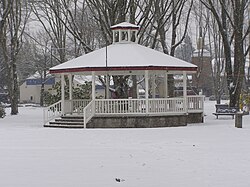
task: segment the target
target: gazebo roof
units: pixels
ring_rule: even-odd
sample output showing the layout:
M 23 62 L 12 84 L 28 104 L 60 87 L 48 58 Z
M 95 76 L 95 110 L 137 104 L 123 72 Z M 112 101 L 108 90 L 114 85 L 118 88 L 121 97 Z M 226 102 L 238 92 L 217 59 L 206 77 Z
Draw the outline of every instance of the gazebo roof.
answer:
M 189 71 L 193 72 L 197 70 L 197 66 L 193 64 L 184 61 L 152 49 L 138 44 L 125 42 L 127 43 L 118 43 L 107 46 L 107 65 L 106 62 L 106 48 L 102 48 L 74 59 L 68 61 L 64 63 L 51 68 L 50 69 L 50 73 L 69 73 L 97 71 L 109 71 L 142 70 L 155 70 L 178 71 Z
M 112 30 L 119 29 L 134 29 L 138 30 L 140 27 L 134 24 L 132 24 L 127 22 L 123 22 L 112 26 L 111 27 Z

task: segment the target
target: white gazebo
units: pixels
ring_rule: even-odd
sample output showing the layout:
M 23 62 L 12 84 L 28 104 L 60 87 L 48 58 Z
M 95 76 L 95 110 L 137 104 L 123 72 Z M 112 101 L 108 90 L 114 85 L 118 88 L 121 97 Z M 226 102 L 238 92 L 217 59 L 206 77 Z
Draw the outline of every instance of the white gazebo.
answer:
M 111 27 L 113 34 L 113 44 L 71 60 L 51 68 L 49 73 L 61 75 L 61 87 L 62 97 L 60 101 L 46 108 L 44 112 L 44 120 L 45 126 L 52 127 L 145 127 L 168 126 L 175 126 L 186 125 L 190 120 L 193 122 L 203 122 L 203 96 L 187 96 L 187 74 L 191 74 L 196 72 L 197 66 L 144 46 L 137 44 L 137 34 L 139 26 L 124 22 Z M 97 76 L 103 76 L 108 77 L 118 75 L 134 75 L 144 77 L 145 93 L 145 98 L 136 98 L 114 99 L 107 97 L 104 99 L 96 99 L 95 90 L 95 80 Z M 91 100 L 74 100 L 72 97 L 72 75 L 92 75 L 92 95 Z M 183 95 L 179 97 L 168 98 L 168 74 L 179 75 L 183 75 Z M 164 96 L 156 99 L 156 93 L 154 83 L 156 76 L 161 76 L 164 80 Z M 69 82 L 69 99 L 65 100 L 65 76 L 68 76 Z M 149 98 L 149 89 L 151 89 L 152 96 Z M 106 87 L 108 93 L 109 86 Z M 62 118 L 54 120 L 59 117 Z

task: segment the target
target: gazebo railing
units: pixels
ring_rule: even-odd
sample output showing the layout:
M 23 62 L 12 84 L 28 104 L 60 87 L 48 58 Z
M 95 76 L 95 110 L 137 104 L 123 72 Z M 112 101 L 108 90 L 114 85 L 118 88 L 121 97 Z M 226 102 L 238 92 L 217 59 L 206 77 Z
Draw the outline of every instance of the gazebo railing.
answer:
M 96 114 L 116 115 L 117 114 L 142 114 L 146 113 L 146 99 L 97 99 L 96 98 L 95 103 Z
M 187 96 L 187 111 L 190 112 L 203 112 L 204 110 L 204 96 L 198 95 L 194 95 L 190 96 Z
M 77 114 L 79 115 L 83 113 L 83 109 L 92 101 L 89 99 L 75 99 L 73 100 L 65 100 L 65 104 L 64 107 L 65 105 L 64 109 L 65 107 L 64 113 L 67 114 Z
M 145 99 L 96 99 L 91 101 L 89 100 L 65 100 L 64 107 L 61 101 L 58 102 L 44 109 L 44 122 L 46 123 L 51 120 L 62 115 L 69 114 L 79 114 L 84 115 L 84 121 L 85 125 L 95 114 L 100 115 L 108 115 L 106 116 L 115 115 L 151 115 L 155 115 L 159 114 L 164 115 L 175 114 L 179 114 L 189 112 L 203 112 L 204 108 L 204 96 L 188 96 L 186 100 L 182 97 L 178 98 L 152 98 L 147 100 Z
M 83 109 L 92 101 L 89 99 L 84 99 L 80 100 L 82 99 L 78 99 L 76 100 L 72 100 L 72 113 L 82 114 L 83 113 Z
M 182 98 L 166 98 L 168 99 L 162 98 L 158 98 L 156 99 L 149 99 L 149 110 L 148 108 L 149 113 L 183 113 L 185 112 L 184 105 L 184 99 Z
M 97 99 L 95 103 L 96 112 L 94 113 L 99 114 L 113 115 L 120 114 L 159 114 L 163 114 L 167 115 L 169 113 L 183 113 L 185 112 L 184 105 L 184 99 L 182 98 L 158 98 L 156 99 L 148 99 L 148 108 L 146 108 L 146 99 Z

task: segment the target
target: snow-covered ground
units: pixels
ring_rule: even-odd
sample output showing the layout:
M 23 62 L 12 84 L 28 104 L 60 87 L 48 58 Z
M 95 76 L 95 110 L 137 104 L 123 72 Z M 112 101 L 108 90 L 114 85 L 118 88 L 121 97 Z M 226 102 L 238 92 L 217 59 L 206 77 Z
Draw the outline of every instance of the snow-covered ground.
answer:
M 7 108 L 7 116 L 0 120 L 0 187 L 103 187 L 114 187 L 118 186 L 131 187 L 211 187 L 250 187 L 250 116 L 243 116 L 243 129 L 234 128 L 234 120 L 228 116 L 220 116 L 218 120 L 211 114 L 215 111 L 214 102 L 206 101 L 205 106 L 206 115 L 204 124 L 191 124 L 186 127 L 148 129 L 65 129 L 42 128 L 42 108 L 36 107 L 23 107 L 19 109 L 20 114 L 16 116 L 10 116 Z M 118 183 L 115 178 L 120 179 Z

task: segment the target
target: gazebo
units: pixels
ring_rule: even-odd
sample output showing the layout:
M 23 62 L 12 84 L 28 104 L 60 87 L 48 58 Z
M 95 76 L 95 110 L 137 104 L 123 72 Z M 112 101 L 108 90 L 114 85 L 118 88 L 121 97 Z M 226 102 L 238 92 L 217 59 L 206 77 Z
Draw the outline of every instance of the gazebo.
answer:
M 61 75 L 61 100 L 54 104 L 44 109 L 44 126 L 49 127 L 95 128 L 127 127 L 151 127 L 182 126 L 187 125 L 188 122 L 203 122 L 203 103 L 204 97 L 199 95 L 187 95 L 187 75 L 197 72 L 197 66 L 144 46 L 137 44 L 137 34 L 139 26 L 124 22 L 111 27 L 113 34 L 113 44 L 71 60 L 51 68 L 49 73 Z M 106 86 L 106 95 L 105 99 L 97 99 L 95 93 L 95 84 L 97 76 L 106 77 L 108 83 L 108 77 L 117 75 L 127 75 L 143 77 L 145 90 L 145 98 L 132 98 L 114 99 L 109 96 L 109 86 Z M 92 76 L 92 92 L 90 100 L 76 100 L 72 98 L 72 77 L 76 75 Z M 168 97 L 168 76 L 169 74 L 182 76 L 183 95 L 176 97 Z M 155 82 L 157 76 L 161 76 L 164 82 L 163 86 L 164 94 L 160 97 L 156 95 Z M 69 99 L 65 99 L 65 77 L 67 76 L 69 80 Z

